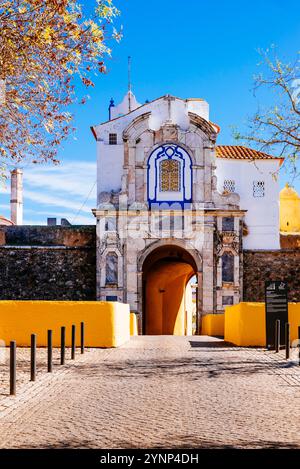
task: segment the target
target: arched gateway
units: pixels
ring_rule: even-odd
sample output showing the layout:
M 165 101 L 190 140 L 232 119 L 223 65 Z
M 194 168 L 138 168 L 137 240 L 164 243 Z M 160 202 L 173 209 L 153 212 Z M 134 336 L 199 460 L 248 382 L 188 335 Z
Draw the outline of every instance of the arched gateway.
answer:
M 97 299 L 129 303 L 132 311 L 137 313 L 139 320 L 139 332 L 149 334 L 190 334 L 193 324 L 197 323 L 197 331 L 201 331 L 201 317 L 206 314 L 223 313 L 225 305 L 238 303 L 242 297 L 243 237 L 249 249 L 278 248 L 278 222 L 268 195 L 272 193 L 269 177 L 278 162 L 259 152 L 255 153 L 256 165 L 260 165 L 260 173 L 256 174 L 248 162 L 254 151 L 240 147 L 215 147 L 219 127 L 209 121 L 209 106 L 204 100 L 194 99 L 185 100 L 167 95 L 140 106 L 130 91 L 121 104 L 110 108 L 110 120 L 92 128 L 97 144 L 98 157 L 97 182 L 97 207 L 94 211 L 97 221 Z M 190 296 L 191 279 L 197 286 L 197 299 Z M 248 218 L 246 227 L 244 221 L 246 209 Z M 237 189 L 243 198 L 240 209 L 240 198 Z
M 202 271 L 202 261 L 196 251 L 189 251 L 183 241 L 165 240 L 153 244 L 139 256 L 138 265 L 139 271 L 139 297 L 141 301 L 140 309 L 142 313 L 142 329 L 144 334 L 159 335 L 164 334 L 191 335 L 197 332 L 199 325 L 199 308 L 198 281 L 201 285 Z

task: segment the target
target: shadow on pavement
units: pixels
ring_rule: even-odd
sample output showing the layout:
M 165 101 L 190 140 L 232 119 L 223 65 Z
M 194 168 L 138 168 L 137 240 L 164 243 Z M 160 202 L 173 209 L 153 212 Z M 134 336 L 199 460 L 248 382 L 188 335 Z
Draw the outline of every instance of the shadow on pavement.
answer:
M 228 444 L 217 441 L 212 441 L 204 439 L 200 437 L 169 434 L 165 438 L 160 444 L 146 445 L 144 441 L 137 441 L 134 444 L 131 440 L 121 439 L 117 440 L 115 437 L 113 441 L 103 444 L 100 440 L 98 444 L 92 440 L 80 440 L 72 438 L 59 441 L 53 444 L 26 445 L 17 447 L 20 449 L 102 449 L 108 448 L 123 449 L 140 449 L 138 448 L 159 449 L 171 448 L 180 449 L 188 449 L 192 448 L 203 449 L 284 449 L 300 449 L 300 444 L 277 441 L 260 440 L 256 441 L 240 441 L 236 444 Z M 9 447 L 4 448 L 9 450 Z

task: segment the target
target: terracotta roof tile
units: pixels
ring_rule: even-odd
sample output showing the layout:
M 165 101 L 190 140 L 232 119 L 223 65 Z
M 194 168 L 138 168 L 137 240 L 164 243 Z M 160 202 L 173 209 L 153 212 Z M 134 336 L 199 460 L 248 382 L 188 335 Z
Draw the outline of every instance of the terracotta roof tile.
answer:
M 276 159 L 283 159 L 278 157 L 267 154 L 263 152 L 242 146 L 221 145 L 216 147 L 216 157 L 226 159 L 249 160 L 255 160 Z
M 0 225 L 13 225 L 13 222 L 10 220 L 1 215 L 0 216 Z

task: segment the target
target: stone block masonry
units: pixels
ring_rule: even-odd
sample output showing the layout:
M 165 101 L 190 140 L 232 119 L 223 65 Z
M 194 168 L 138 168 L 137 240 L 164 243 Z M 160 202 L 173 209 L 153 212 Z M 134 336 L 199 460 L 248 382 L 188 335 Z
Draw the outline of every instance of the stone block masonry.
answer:
M 286 280 L 288 284 L 288 288 L 289 292 L 288 296 L 289 302 L 300 302 L 300 249 L 282 249 L 277 251 L 257 250 L 245 250 L 243 256 L 243 301 L 264 301 L 264 284 L 265 280 Z
M 55 246 L 78 247 L 96 247 L 96 235 L 95 226 L 87 225 L 69 226 L 71 227 L 59 226 L 49 226 L 26 225 L 22 226 L 0 226 L 0 245 L 19 246 Z
M 96 267 L 95 226 L 53 227 L 25 226 L 1 227 L 2 238 L 5 242 L 0 247 L 0 300 L 68 300 L 78 301 L 82 300 L 91 301 L 96 300 Z

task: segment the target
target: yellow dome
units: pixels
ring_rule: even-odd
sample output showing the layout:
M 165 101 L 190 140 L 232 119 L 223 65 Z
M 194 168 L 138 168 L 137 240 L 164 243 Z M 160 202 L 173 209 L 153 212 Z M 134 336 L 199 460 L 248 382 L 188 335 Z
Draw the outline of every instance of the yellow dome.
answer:
M 280 199 L 290 199 L 299 200 L 299 196 L 296 190 L 293 188 L 287 183 L 284 188 L 280 191 Z
M 286 186 L 281 190 L 280 195 L 280 231 L 287 233 L 300 233 L 300 198 L 296 190 L 286 184 Z

